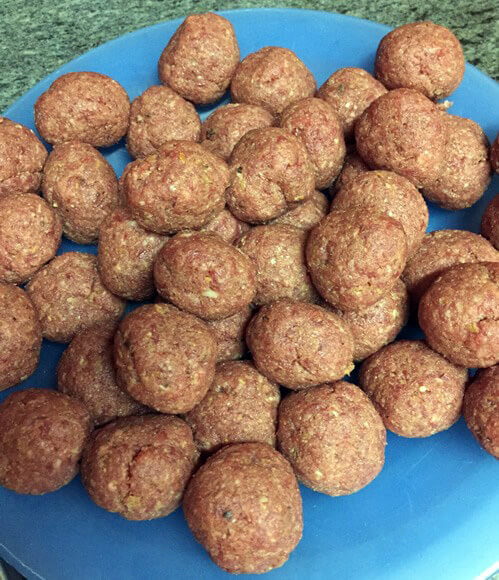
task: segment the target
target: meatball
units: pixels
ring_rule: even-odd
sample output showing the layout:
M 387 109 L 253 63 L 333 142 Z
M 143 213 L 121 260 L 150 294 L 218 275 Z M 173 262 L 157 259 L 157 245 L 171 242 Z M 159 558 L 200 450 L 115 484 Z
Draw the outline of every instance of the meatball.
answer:
M 185 493 L 183 505 L 184 515 L 194 536 L 205 548 L 214 562 L 229 573 L 263 573 L 283 565 L 301 538 L 303 526 L 301 496 L 292 468 L 284 458 L 270 446 L 262 443 L 241 443 L 224 447 L 209 459 L 192 478 Z
M 213 111 L 203 123 L 201 129 L 201 142 L 205 147 L 228 162 L 235 146 L 244 135 L 251 130 L 272 126 L 275 118 L 266 110 L 255 105 L 234 103 L 230 103 L 220 107 Z
M 59 218 L 49 206 L 39 196 L 29 193 L 0 196 L 0 280 L 17 284 L 24 283 L 46 263 L 54 257 L 60 245 L 62 233 L 62 228 Z
M 38 363 L 42 339 L 40 324 L 34 307 L 24 290 L 13 285 L 0 282 L 0 392 L 24 380 L 34 372 Z
M 155 293 L 153 275 L 153 264 L 157 254 L 165 242 L 167 238 L 154 233 L 145 231 L 132 217 L 127 209 L 118 206 L 102 223 L 99 232 L 98 259 L 98 267 L 100 276 L 103 283 L 112 293 L 123 298 L 133 300 L 142 300 L 148 298 L 152 298 Z
M 339 175 L 335 183 L 335 189 L 338 191 L 347 186 L 362 173 L 369 171 L 369 168 L 359 155 L 355 152 L 351 153 L 348 153 L 345 159 L 345 162 Z
M 0 116 L 0 197 L 15 192 L 23 193 L 28 192 L 37 192 L 40 186 L 42 169 L 47 157 L 47 151 L 34 132 L 26 127 L 7 118 Z
M 391 170 L 407 178 L 418 188 L 432 182 L 439 177 L 443 170 L 446 152 L 447 127 L 439 110 L 432 102 L 420 93 L 410 89 L 396 89 L 381 96 L 366 109 L 355 125 L 355 133 L 357 149 L 360 155 L 367 164 L 374 168 Z
M 217 234 L 225 241 L 230 244 L 237 242 L 242 235 L 249 230 L 251 226 L 235 217 L 228 209 L 224 209 L 202 228 L 203 231 L 208 231 Z
M 375 303 L 392 289 L 403 270 L 407 255 L 406 237 L 402 225 L 396 220 L 371 208 L 368 209 L 353 209 L 333 211 L 310 232 L 306 249 L 306 257 L 312 280 L 320 294 L 334 306 L 344 311 L 361 310 Z
M 282 112 L 280 126 L 289 131 L 301 140 L 306 148 L 315 170 L 315 188 L 322 189 L 329 187 L 340 172 L 345 157 L 346 151 L 342 128 L 339 118 L 328 104 L 320 99 L 311 97 L 291 104 Z
M 490 240 L 490 242 L 494 245 L 496 249 L 499 249 L 499 194 L 496 194 L 494 198 L 488 204 L 482 217 L 481 226 L 481 232 L 483 236 Z
M 103 285 L 98 274 L 96 257 L 90 254 L 73 252 L 67 252 L 57 257 L 34 276 L 26 288 L 39 316 L 43 337 L 56 342 L 69 342 L 79 332 L 95 326 L 115 323 L 123 312 L 125 304 L 122 300 L 110 293 Z
M 241 220 L 252 223 L 262 223 L 279 216 L 313 196 L 315 179 L 314 170 L 306 149 L 298 138 L 281 128 L 270 127 L 249 131 L 237 144 L 231 156 L 230 173 L 230 185 L 227 191 L 227 203 L 232 213 Z
M 308 274 L 305 259 L 305 248 L 308 232 L 290 225 L 280 224 L 256 226 L 242 237 L 237 246 L 252 260 L 256 269 L 256 294 L 254 298 L 254 304 L 259 305 L 266 304 L 283 299 L 288 299 L 306 302 L 318 302 L 318 296 Z
M 340 120 L 346 139 L 352 139 L 354 132 L 355 122 L 370 104 L 379 97 L 387 92 L 386 88 L 366 71 L 360 68 L 348 67 L 336 70 L 319 89 L 316 96 L 329 104 Z
M 299 389 L 339 379 L 353 369 L 353 338 L 348 326 L 335 314 L 319 306 L 300 302 L 282 301 L 263 306 L 250 322 L 247 331 L 246 339 L 257 369 L 268 378 L 291 389 Z
M 246 351 L 245 335 L 247 325 L 252 315 L 252 309 L 248 306 L 239 312 L 229 317 L 220 320 L 208 321 L 208 325 L 214 333 L 217 343 L 217 361 L 233 360 L 243 357 Z
M 212 13 L 192 14 L 187 17 L 171 38 L 161 55 L 158 64 L 158 72 L 160 80 L 163 84 L 167 85 L 183 97 L 197 104 L 205 104 L 214 102 L 220 98 L 228 88 L 240 59 L 239 47 L 232 24 L 222 16 Z
M 35 103 L 34 110 L 36 128 L 45 141 L 53 145 L 75 140 L 87 143 L 95 147 L 106 147 L 117 143 L 127 132 L 129 119 L 130 103 L 127 93 L 118 82 L 103 74 L 95 72 L 70 72 L 59 77 L 54 81 L 47 91 L 42 94 Z
M 383 37 L 378 47 L 375 64 L 375 76 L 389 89 L 396 89 L 402 87 L 406 87 L 420 92 L 430 99 L 439 99 L 449 96 L 461 83 L 465 69 L 465 62 L 462 48 L 458 39 L 449 29 L 429 21 L 408 23 L 393 30 Z
M 283 224 L 293 226 L 308 231 L 318 224 L 321 220 L 329 212 L 329 200 L 324 194 L 319 191 L 315 190 L 312 195 L 307 200 L 273 220 L 271 223 L 276 224 Z
M 166 304 L 143 305 L 126 317 L 121 323 L 115 336 L 114 351 L 117 379 L 119 386 L 138 401 L 160 412 L 173 414 L 184 413 L 193 408 L 205 395 L 214 377 L 217 349 L 216 339 L 209 327 L 193 315 L 179 311 L 175 307 Z
M 498 133 L 491 147 L 490 152 L 490 162 L 492 170 L 499 174 L 499 133 Z
M 162 146 L 157 155 L 152 155 L 137 162 L 130 167 L 124 179 L 124 194 L 132 215 L 143 228 L 160 234 L 173 233 L 185 228 L 199 228 L 211 221 L 225 206 L 225 190 L 228 185 L 229 177 L 228 169 L 224 161 L 198 144 L 185 141 L 169 141 Z
M 251 259 L 238 249 L 224 241 L 217 235 L 210 232 L 181 232 L 166 242 L 159 252 L 154 265 L 154 278 L 156 287 L 160 295 L 180 308 L 207 320 L 218 320 L 236 314 L 251 303 L 255 295 L 256 287 L 256 269 Z
M 316 82 L 311 72 L 301 60 L 291 50 L 281 47 L 267 46 L 245 57 L 238 66 L 231 83 L 231 97 L 234 102 L 251 104 L 259 106 L 267 110 L 274 115 L 280 115 L 287 106 L 302 99 L 313 96 L 316 90 Z
M 77 243 L 88 244 L 97 240 L 100 225 L 118 204 L 118 182 L 112 167 L 96 149 L 87 143 L 73 141 L 56 146 L 49 156 L 43 172 L 42 191 L 44 197 L 61 219 L 64 233 L 69 238 Z
M 368 397 L 356 385 L 340 381 L 332 384 L 327 384 L 292 393 L 284 398 L 279 408 L 279 427 L 277 435 L 279 449 L 290 462 L 299 480 L 313 490 L 335 496 L 352 494 L 369 484 L 380 472 L 384 463 L 384 453 L 386 441 L 386 432 L 382 421 Z
M 489 367 L 499 362 L 499 262 L 482 262 L 481 263 L 459 264 L 447 270 L 436 279 L 420 301 L 418 315 L 420 325 L 430 346 L 455 364 L 470 367 Z
M 468 378 L 467 370 L 453 364 L 435 352 L 422 341 L 413 341 L 403 340 L 392 343 L 371 356 L 362 364 L 360 372 L 360 383 L 380 414 L 386 427 L 395 433 L 404 437 L 426 437 L 449 428 L 457 421 L 460 415 L 465 386 Z
M 54 491 L 69 483 L 76 475 L 82 450 L 92 427 L 90 416 L 82 404 L 78 401 L 58 392 L 47 389 L 31 388 L 12 393 L 0 406 L 0 447 L 3 451 L 0 455 L 0 485 L 18 493 L 39 495 Z
M 122 418 L 94 432 L 84 451 L 81 468 L 83 482 L 92 500 L 101 507 L 111 512 L 115 512 L 129 520 L 148 520 L 166 516 L 175 510 L 180 504 L 184 490 L 197 461 L 197 453 L 190 428 L 183 420 L 177 417 L 150 415 L 150 416 Z

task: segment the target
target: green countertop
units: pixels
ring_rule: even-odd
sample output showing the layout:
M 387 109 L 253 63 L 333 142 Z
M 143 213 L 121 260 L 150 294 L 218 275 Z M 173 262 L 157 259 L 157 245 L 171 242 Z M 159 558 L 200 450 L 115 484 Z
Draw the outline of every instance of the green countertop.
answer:
M 0 111 L 4 110 L 29 88 L 57 67 L 79 55 L 111 39 L 136 29 L 165 20 L 181 17 L 189 13 L 248 7 L 271 7 L 282 6 L 323 10 L 356 16 L 396 26 L 409 21 L 430 19 L 452 29 L 462 43 L 467 60 L 495 79 L 499 79 L 497 0 L 399 0 L 395 3 L 390 0 L 292 0 L 281 2 L 274 0 L 226 1 L 158 0 L 2 0 L 0 7 Z

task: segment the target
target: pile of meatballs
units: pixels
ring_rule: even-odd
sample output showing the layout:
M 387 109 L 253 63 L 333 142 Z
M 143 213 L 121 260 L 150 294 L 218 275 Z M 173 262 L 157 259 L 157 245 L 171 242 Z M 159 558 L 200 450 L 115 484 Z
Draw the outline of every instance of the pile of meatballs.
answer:
M 465 72 L 461 45 L 450 30 L 429 22 L 415 22 L 393 30 L 382 39 L 377 51 L 374 77 L 361 68 L 340 68 L 319 88 L 305 64 L 288 48 L 266 46 L 242 59 L 231 23 L 213 13 L 187 16 L 158 59 L 159 83 L 131 102 L 118 82 L 94 71 L 61 75 L 35 103 L 34 118 L 40 136 L 53 147 L 50 153 L 30 129 L 0 117 L 0 389 L 7 389 L 27 378 L 37 368 L 42 339 L 69 344 L 58 365 L 58 390 L 34 388 L 15 391 L 0 406 L 0 484 L 21 494 L 45 494 L 69 483 L 80 469 L 84 487 L 99 506 L 133 521 L 164 517 L 182 504 L 189 527 L 217 565 L 232 573 L 262 573 L 282 565 L 300 540 L 303 523 L 298 482 L 333 497 L 353 493 L 369 484 L 383 468 L 386 428 L 403 437 L 427 437 L 453 426 L 462 413 L 471 432 L 487 452 L 499 458 L 499 195 L 491 201 L 482 219 L 482 234 L 447 229 L 427 233 L 429 200 L 450 211 L 470 207 L 482 196 L 499 164 L 498 139 L 490 149 L 483 130 L 474 121 L 449 114 L 446 98 L 457 88 Z M 131 160 L 119 180 L 99 149 L 125 138 Z M 426 340 L 395 340 L 413 310 Z M 99 243 L 97 253 L 58 252 L 62 235 L 79 244 Z M 232 103 L 220 106 L 202 123 L 194 106 L 217 102 L 230 87 Z M 360 361 L 359 386 L 343 380 Z M 145 302 L 123 317 L 126 301 Z M 470 381 L 467 368 L 481 369 Z

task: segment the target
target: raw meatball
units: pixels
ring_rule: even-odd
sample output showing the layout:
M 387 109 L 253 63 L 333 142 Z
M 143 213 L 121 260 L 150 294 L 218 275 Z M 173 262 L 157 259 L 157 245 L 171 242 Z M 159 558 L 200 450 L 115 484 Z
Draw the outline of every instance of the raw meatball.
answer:
M 253 104 L 264 108 L 274 115 L 280 115 L 287 106 L 304 98 L 312 97 L 316 90 L 316 82 L 311 72 L 301 60 L 291 50 L 281 47 L 267 46 L 245 57 L 236 69 L 231 85 L 231 97 L 234 102 Z
M 194 536 L 205 548 L 214 562 L 223 569 L 231 573 L 263 573 L 283 565 L 301 538 L 303 526 L 301 496 L 292 468 L 284 458 L 270 446 L 262 443 L 241 443 L 224 447 L 208 460 L 191 479 L 186 491 L 183 504 L 184 515 Z
M 374 207 L 381 212 L 400 222 L 406 235 L 408 256 L 411 256 L 421 243 L 427 227 L 429 218 L 428 209 L 422 196 L 416 188 L 409 180 L 390 171 L 378 171 L 365 171 L 337 192 L 331 205 L 331 210 L 341 210 L 354 207 L 365 208 Z
M 291 394 L 284 398 L 279 408 L 279 427 L 277 435 L 279 449 L 290 462 L 298 478 L 302 483 L 316 491 L 335 496 L 352 494 L 369 484 L 380 472 L 384 463 L 384 453 L 386 441 L 386 432 L 382 421 L 368 397 L 356 385 L 340 381 L 335 383 L 315 387 Z
M 184 417 L 193 430 L 195 442 L 201 451 L 211 453 L 226 444 L 254 441 L 275 445 L 277 414 L 280 397 L 279 387 L 259 373 L 250 362 L 225 362 L 217 365 L 214 381 L 204 399 Z
M 339 118 L 346 138 L 350 140 L 353 136 L 355 122 L 369 105 L 379 97 L 387 92 L 386 88 L 366 71 L 360 68 L 348 67 L 339 69 L 331 75 L 318 91 L 317 96 L 328 103 Z
M 182 141 L 171 141 L 164 144 L 156 155 L 146 157 L 130 167 L 124 180 L 124 191 L 127 203 L 134 218 L 144 228 L 160 234 L 174 233 L 182 229 L 199 228 L 209 222 L 225 207 L 225 190 L 228 185 L 229 177 L 228 169 L 224 161 L 197 143 Z
M 286 299 L 308 302 L 317 302 L 318 296 L 308 274 L 305 259 L 305 248 L 308 232 L 289 225 L 282 224 L 255 226 L 239 240 L 238 247 L 254 262 L 257 277 L 256 292 L 254 299 L 256 305 L 268 304 L 277 300 Z
M 318 224 L 321 220 L 329 212 L 329 200 L 324 194 L 319 191 L 315 190 L 310 198 L 271 221 L 272 224 L 283 224 L 293 226 L 308 231 Z
M 157 152 L 166 141 L 173 140 L 199 141 L 200 137 L 201 121 L 193 105 L 184 99 L 167 86 L 155 86 L 150 87 L 132 102 L 130 112 L 130 122 L 127 137 L 127 148 L 130 155 L 135 158 L 143 157 Z
M 182 312 L 168 304 L 143 305 L 126 317 L 121 323 L 115 337 L 114 350 L 117 379 L 119 386 L 140 402 L 160 412 L 175 414 L 187 412 L 200 402 L 205 395 L 214 377 L 217 348 L 215 336 L 208 326 L 192 315 Z
M 263 306 L 250 322 L 246 338 L 256 366 L 260 372 L 272 380 L 291 389 L 299 389 L 339 379 L 353 369 L 353 338 L 348 326 L 335 314 L 319 306 L 299 302 L 283 301 Z
M 482 217 L 481 226 L 481 233 L 494 245 L 496 249 L 499 249 L 499 194 L 497 194 L 488 204 Z
M 26 127 L 7 118 L 0 116 L 0 197 L 12 193 L 38 192 L 40 186 L 42 169 L 47 157 L 47 152 L 44 146 L 32 131 Z
M 362 363 L 359 382 L 373 402 L 388 429 L 404 437 L 426 437 L 449 428 L 457 421 L 460 415 L 465 386 L 468 378 L 467 370 L 454 365 L 428 347 L 424 342 L 403 340 L 388 345 Z
M 374 168 L 391 170 L 407 178 L 418 188 L 426 185 L 437 179 L 443 171 L 446 152 L 447 126 L 439 109 L 428 99 L 420 93 L 410 89 L 395 89 L 380 97 L 369 106 L 356 123 L 355 130 L 356 143 L 359 154 L 367 164 Z
M 369 171 L 369 168 L 359 155 L 355 152 L 351 153 L 348 153 L 341 171 L 335 183 L 335 189 L 338 191 L 347 186 L 358 176 L 364 172 Z
M 499 262 L 482 262 L 470 264 L 461 264 L 448 269 L 436 279 L 422 298 L 419 305 L 419 322 L 431 347 L 456 364 L 469 367 L 489 367 L 499 362 Z
M 255 296 L 256 286 L 256 269 L 252 261 L 241 251 L 223 240 L 217 235 L 210 232 L 181 232 L 166 242 L 159 252 L 154 265 L 154 279 L 157 290 L 160 295 L 180 308 L 207 320 L 218 320 L 234 315 L 250 304 Z
M 248 104 L 230 103 L 220 107 L 211 113 L 203 123 L 201 129 L 201 142 L 206 148 L 222 157 L 224 160 L 229 161 L 230 157 L 235 146 L 244 135 L 250 130 L 267 127 L 273 125 L 274 119 L 271 113 L 260 107 Z
M 92 328 L 76 335 L 60 358 L 58 366 L 58 390 L 78 400 L 84 404 L 96 425 L 101 425 L 119 417 L 144 413 L 146 409 L 120 389 L 116 382 L 113 360 L 113 344 L 114 326 Z
M 132 300 L 142 300 L 153 297 L 155 293 L 153 275 L 153 264 L 157 254 L 165 242 L 167 238 L 145 230 L 133 219 L 127 209 L 118 207 L 102 222 L 99 233 L 98 258 L 99 274 L 104 285 L 117 296 Z
M 312 280 L 320 294 L 334 306 L 344 311 L 361 310 L 375 303 L 392 289 L 404 268 L 407 255 L 406 237 L 402 225 L 395 219 L 371 209 L 353 209 L 333 211 L 310 232 L 306 249 L 306 257 Z
M 97 147 L 106 147 L 117 143 L 127 132 L 129 119 L 130 103 L 127 93 L 118 82 L 103 74 L 95 72 L 71 72 L 58 77 L 47 90 L 39 97 L 34 106 L 35 124 L 41 136 L 49 143 L 53 145 L 75 140 L 84 142 Z
M 57 257 L 34 276 L 27 287 L 27 291 L 34 304 L 40 319 L 43 337 L 56 342 L 70 342 L 74 335 L 93 326 L 115 323 L 123 312 L 125 305 L 123 301 L 112 294 L 103 286 L 98 273 L 96 256 L 84 253 L 68 252 Z
M 192 14 L 187 17 L 171 38 L 161 55 L 158 64 L 158 74 L 162 83 L 169 86 L 183 97 L 197 104 L 205 104 L 214 102 L 222 96 L 228 87 L 234 74 L 240 58 L 239 48 L 232 24 L 222 16 L 212 13 Z
M 499 174 L 499 133 L 498 133 L 491 147 L 490 152 L 490 163 L 493 171 L 494 171 Z
M 23 290 L 13 285 L 0 282 L 0 392 L 24 380 L 34 372 L 38 363 L 42 339 L 40 325 L 36 311 L 31 301 Z
M 425 235 L 419 248 L 408 260 L 402 278 L 414 302 L 418 302 L 437 277 L 450 267 L 460 263 L 472 263 L 486 261 L 499 261 L 499 254 L 486 239 L 479 235 L 468 231 L 451 229 L 434 231 Z
M 31 388 L 12 393 L 0 406 L 0 485 L 18 493 L 39 495 L 57 490 L 68 483 L 75 477 L 83 447 L 92 427 L 92 423 L 89 414 L 80 402 L 65 395 L 49 389 L 35 389 Z
M 311 97 L 291 104 L 284 110 L 281 117 L 280 126 L 289 131 L 301 140 L 306 148 L 315 170 L 315 187 L 320 190 L 329 187 L 340 172 L 345 157 L 346 151 L 342 128 L 339 118 L 328 104 L 320 99 Z
M 230 244 L 233 244 L 238 241 L 241 236 L 250 229 L 250 225 L 238 219 L 227 209 L 224 209 L 207 224 L 201 229 L 204 231 L 208 231 L 217 234 L 225 241 Z
M 250 131 L 237 144 L 231 156 L 230 173 L 230 185 L 227 191 L 227 203 L 232 213 L 241 220 L 252 223 L 262 223 L 279 216 L 313 196 L 315 179 L 313 166 L 304 146 L 298 138 L 281 128 L 269 127 Z
M 448 96 L 458 87 L 462 80 L 465 68 L 465 62 L 462 48 L 458 39 L 449 29 L 429 21 L 408 23 L 393 30 L 383 37 L 378 47 L 375 64 L 375 75 L 388 89 L 396 89 L 402 87 L 410 88 L 420 92 L 431 99 L 440 99 Z
M 214 333 L 217 343 L 217 362 L 242 358 L 246 351 L 245 335 L 247 325 L 252 315 L 252 309 L 248 306 L 234 315 L 220 320 L 208 321 L 207 323 Z
M 82 462 L 82 480 L 92 500 L 101 507 L 111 512 L 115 512 L 129 520 L 148 520 L 166 516 L 175 510 L 180 504 L 184 490 L 197 461 L 197 453 L 190 428 L 181 418 L 167 416 L 143 416 L 122 418 L 94 432 L 84 451 Z
M 17 284 L 24 283 L 46 263 L 54 257 L 59 247 L 61 241 L 62 231 L 60 220 L 51 208 L 39 196 L 29 193 L 0 196 L 0 280 Z

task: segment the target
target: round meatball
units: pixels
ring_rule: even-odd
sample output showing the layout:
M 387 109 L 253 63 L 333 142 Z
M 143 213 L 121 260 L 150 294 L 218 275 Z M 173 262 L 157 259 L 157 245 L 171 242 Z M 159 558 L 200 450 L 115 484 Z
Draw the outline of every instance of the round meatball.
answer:
M 277 437 L 279 449 L 290 462 L 299 480 L 305 485 L 316 491 L 335 496 L 352 494 L 369 484 L 379 473 L 383 467 L 386 433 L 383 422 L 368 397 L 356 385 L 340 381 L 335 383 L 322 385 L 291 394 L 284 398 L 279 408 L 279 426 Z
M 336 70 L 318 90 L 317 96 L 329 104 L 340 120 L 345 137 L 350 140 L 353 136 L 355 122 L 370 104 L 379 97 L 387 92 L 385 87 L 364 69 L 352 67 L 347 67 Z
M 228 88 L 240 59 L 239 47 L 232 24 L 225 18 L 217 14 L 211 13 L 204 14 L 192 14 L 187 17 L 176 31 L 161 54 L 158 64 L 158 72 L 160 80 L 163 84 L 167 85 L 183 97 L 197 104 L 205 104 L 214 102 L 220 98 Z
M 481 263 L 459 264 L 447 270 L 436 279 L 420 301 L 418 315 L 420 325 L 430 346 L 455 364 L 470 367 L 489 367 L 499 362 L 499 262 L 482 262 Z
M 449 428 L 457 421 L 460 415 L 465 386 L 468 378 L 467 370 L 453 364 L 435 352 L 422 341 L 413 341 L 403 340 L 392 343 L 371 356 L 362 364 L 360 372 L 360 383 L 380 414 L 386 427 L 393 432 L 404 437 L 426 437 Z
M 498 133 L 490 149 L 490 162 L 492 170 L 499 174 L 499 133 Z
M 345 162 L 339 175 L 335 183 L 335 190 L 338 191 L 347 186 L 362 173 L 369 171 L 369 168 L 359 155 L 355 152 L 351 153 L 348 153 L 345 159 Z
M 123 301 L 109 292 L 102 283 L 98 273 L 96 256 L 87 253 L 67 252 L 57 257 L 35 275 L 29 283 L 26 289 L 38 313 L 41 325 L 43 337 L 56 342 L 69 342 L 79 332 L 98 325 L 114 324 L 122 314 L 125 306 Z
M 229 181 L 229 171 L 224 161 L 197 143 L 182 141 L 169 141 L 162 146 L 157 155 L 152 155 L 140 160 L 131 166 L 124 179 L 124 195 L 133 217 L 145 229 L 161 234 L 172 233 L 189 228 L 199 228 L 209 222 L 225 207 L 225 191 Z
M 40 495 L 57 490 L 71 481 L 78 471 L 78 465 L 84 445 L 90 433 L 92 424 L 89 414 L 80 402 L 65 395 L 49 389 L 30 388 L 12 393 L 0 406 L 0 485 L 18 493 Z
M 194 536 L 205 548 L 214 562 L 223 569 L 231 573 L 263 573 L 283 565 L 301 538 L 303 526 L 301 497 L 296 479 L 289 463 L 270 446 L 262 443 L 241 443 L 224 447 L 214 455 L 198 470 L 189 483 L 184 497 L 183 508 L 185 517 Z
M 252 223 L 262 223 L 279 216 L 313 196 L 315 180 L 314 169 L 305 147 L 298 138 L 281 128 L 270 127 L 249 131 L 237 144 L 231 157 L 230 172 L 230 185 L 227 191 L 227 203 L 232 213 L 241 220 Z
M 38 364 L 42 339 L 40 324 L 34 307 L 24 290 L 13 285 L 0 282 L 0 392 L 24 380 L 33 373 Z
M 234 103 L 230 103 L 220 107 L 213 111 L 203 123 L 201 129 L 201 142 L 205 147 L 228 162 L 235 146 L 244 135 L 250 130 L 273 126 L 274 119 L 271 113 L 264 109 L 255 105 Z
M 463 414 L 468 427 L 481 446 L 489 453 L 499 460 L 499 366 L 497 365 L 479 372 L 474 380 L 466 390 L 463 405 Z
M 204 399 L 184 417 L 193 430 L 195 442 L 201 451 L 211 453 L 223 445 L 250 441 L 266 443 L 275 446 L 277 414 L 280 397 L 279 388 L 256 370 L 251 362 L 239 361 L 218 363 L 213 383 Z
M 404 268 L 407 255 L 406 235 L 401 224 L 396 220 L 371 208 L 367 209 L 353 209 L 333 211 L 310 232 L 306 249 L 306 257 L 312 280 L 320 294 L 334 306 L 344 311 L 361 310 L 375 303 L 392 289 Z
M 318 296 L 310 279 L 305 261 L 305 248 L 308 232 L 290 225 L 280 224 L 255 226 L 239 240 L 238 246 L 254 263 L 256 270 L 256 294 L 253 302 L 257 305 L 267 304 L 282 299 L 288 299 L 306 302 L 317 302 Z
M 499 194 L 496 194 L 494 198 L 488 204 L 482 217 L 481 226 L 481 232 L 483 236 L 490 240 L 490 242 L 494 245 L 496 249 L 499 249 Z
M 324 194 L 319 191 L 315 190 L 312 195 L 304 202 L 300 204 L 278 217 L 271 221 L 272 224 L 281 224 L 293 226 L 303 230 L 308 231 L 315 227 L 329 211 L 329 200 Z
M 150 416 L 122 418 L 94 432 L 84 451 L 81 468 L 83 482 L 90 496 L 95 503 L 108 511 L 117 513 L 128 520 L 148 520 L 166 516 L 172 512 L 180 505 L 184 490 L 194 468 L 198 457 L 190 428 L 183 420 L 177 417 L 150 415 Z
M 170 305 L 163 304 L 141 306 L 126 317 L 121 323 L 115 336 L 114 349 L 115 363 L 118 385 L 138 401 L 160 412 L 175 414 L 187 412 L 200 402 L 205 395 L 214 377 L 217 352 L 217 346 L 214 334 L 201 320 Z
M 378 47 L 375 64 L 375 76 L 389 89 L 396 89 L 402 87 L 406 87 L 420 92 L 430 99 L 439 99 L 449 96 L 461 83 L 465 69 L 465 62 L 461 44 L 452 31 L 447 28 L 428 21 L 408 23 L 393 30 L 383 37 Z
M 47 157 L 47 151 L 41 142 L 30 129 L 5 117 L 0 116 L 0 197 L 15 192 L 23 193 L 28 192 L 37 192 L 40 187 L 42 169 Z
M 214 333 L 217 343 L 217 362 L 231 360 L 242 358 L 246 351 L 245 335 L 247 326 L 252 314 L 252 309 L 248 306 L 239 312 L 229 317 L 220 320 L 208 321 L 208 325 Z
M 410 89 L 396 89 L 381 96 L 366 109 L 355 125 L 355 133 L 357 149 L 364 161 L 373 168 L 390 170 L 407 178 L 418 188 L 424 186 L 438 178 L 443 171 L 446 152 L 447 127 L 438 108 L 422 94 Z
M 36 128 L 45 141 L 53 145 L 75 140 L 87 143 L 95 147 L 106 147 L 117 143 L 127 132 L 129 119 L 130 103 L 127 93 L 118 82 L 103 74 L 95 72 L 70 72 L 59 77 L 54 81 L 47 91 L 42 94 L 35 103 L 34 110 Z
M 157 290 L 160 295 L 180 308 L 207 320 L 218 320 L 236 314 L 251 303 L 255 295 L 256 287 L 256 269 L 251 259 L 238 249 L 224 241 L 217 235 L 210 232 L 181 232 L 166 242 L 159 252 L 154 265 L 154 279 Z
M 24 283 L 46 263 L 54 257 L 60 245 L 62 233 L 61 223 L 58 217 L 45 201 L 35 194 L 25 193 L 0 196 L 0 280 L 17 284 Z
M 268 378 L 291 389 L 299 389 L 339 379 L 353 370 L 353 338 L 348 326 L 335 314 L 319 306 L 300 302 L 280 301 L 262 307 L 249 323 L 246 339 L 257 369 Z
M 230 244 L 233 244 L 237 242 L 241 236 L 249 230 L 251 226 L 235 217 L 228 209 L 224 209 L 202 228 L 203 231 L 208 231 L 217 234 L 225 241 Z

